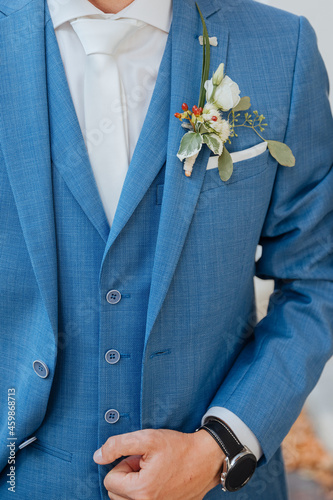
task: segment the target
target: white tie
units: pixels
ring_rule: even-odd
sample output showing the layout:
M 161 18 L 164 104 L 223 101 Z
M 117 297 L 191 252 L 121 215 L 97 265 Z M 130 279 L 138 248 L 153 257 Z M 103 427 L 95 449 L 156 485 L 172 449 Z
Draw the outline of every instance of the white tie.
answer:
M 116 62 L 116 56 L 122 42 L 132 37 L 138 27 L 145 24 L 135 20 L 92 19 L 82 18 L 70 23 L 77 34 L 87 55 L 84 88 L 85 136 L 88 152 L 95 179 L 107 218 L 111 227 L 129 164 L 127 113 L 126 98 Z

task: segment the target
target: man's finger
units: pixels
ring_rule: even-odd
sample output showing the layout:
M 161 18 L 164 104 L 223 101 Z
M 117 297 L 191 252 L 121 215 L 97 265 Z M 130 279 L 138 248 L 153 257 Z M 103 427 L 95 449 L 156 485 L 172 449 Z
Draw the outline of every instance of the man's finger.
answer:
M 135 484 L 139 477 L 139 472 L 134 470 L 136 469 L 140 470 L 139 464 L 140 457 L 128 457 L 115 466 L 106 476 L 104 480 L 104 485 L 109 494 L 109 497 L 116 499 L 121 498 L 131 498 L 131 492 L 135 491 Z
M 101 448 L 96 451 L 93 458 L 96 463 L 101 464 L 108 464 L 123 456 L 137 455 L 141 456 L 144 455 L 151 450 L 154 444 L 151 435 L 154 431 L 150 430 L 142 430 L 131 433 L 110 437 Z
M 108 496 L 110 500 L 128 500 L 128 498 L 127 497 L 123 497 L 116 495 L 115 495 L 112 493 L 108 493 Z
M 141 470 L 140 461 L 142 457 L 139 455 L 137 456 L 130 456 L 123 460 L 122 462 L 131 468 L 131 471 L 128 472 L 139 472 L 140 468 Z

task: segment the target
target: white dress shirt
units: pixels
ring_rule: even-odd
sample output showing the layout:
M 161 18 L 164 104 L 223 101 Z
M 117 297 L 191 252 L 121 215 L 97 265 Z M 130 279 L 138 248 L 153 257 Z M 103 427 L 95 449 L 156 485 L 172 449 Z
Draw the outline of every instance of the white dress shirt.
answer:
M 117 19 L 126 18 L 136 19 L 146 23 L 152 28 L 136 35 L 136 47 L 130 53 L 120 54 L 117 60 L 119 72 L 124 86 L 130 118 L 128 121 L 129 157 L 132 157 L 148 108 L 156 81 L 158 71 L 165 47 L 172 17 L 172 5 L 171 0 L 158 1 L 142 0 L 136 0 L 126 8 L 117 14 L 105 14 L 94 6 L 87 0 L 68 0 L 60 2 L 56 0 L 48 0 L 49 7 L 66 74 L 72 98 L 82 132 L 84 129 L 84 89 L 83 85 L 85 69 L 85 53 L 81 43 L 70 24 L 71 20 L 81 17 L 97 17 Z
M 172 19 L 172 0 L 135 0 L 126 8 L 116 14 L 106 14 L 94 6 L 87 0 L 48 0 L 48 4 L 58 43 L 69 87 L 81 130 L 84 136 L 84 101 L 83 86 L 86 56 L 82 45 L 70 23 L 74 19 L 86 16 L 92 18 L 97 17 L 118 19 L 125 18 L 137 19 L 146 23 L 150 26 L 150 30 L 145 30 L 138 37 L 135 49 L 120 55 L 118 59 L 118 66 L 127 99 L 129 116 L 128 125 L 129 151 L 131 159 L 138 140 L 155 85 L 158 71 L 165 47 Z M 205 414 L 201 422 L 208 416 L 214 416 L 224 421 L 235 433 L 241 442 L 249 448 L 259 459 L 262 454 L 262 449 L 255 435 L 236 415 L 224 408 L 214 407 Z

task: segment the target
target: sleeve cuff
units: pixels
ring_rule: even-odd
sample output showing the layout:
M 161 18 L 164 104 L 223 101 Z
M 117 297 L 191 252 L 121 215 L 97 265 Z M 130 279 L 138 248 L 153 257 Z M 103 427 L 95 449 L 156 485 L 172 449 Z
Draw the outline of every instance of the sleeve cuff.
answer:
M 221 407 L 211 407 L 202 418 L 201 425 L 203 425 L 205 421 L 208 417 L 215 417 L 221 420 L 227 424 L 232 430 L 243 445 L 247 446 L 256 457 L 258 462 L 261 457 L 263 453 L 261 446 L 258 440 L 254 434 L 244 422 L 236 415 L 232 412 L 225 408 Z

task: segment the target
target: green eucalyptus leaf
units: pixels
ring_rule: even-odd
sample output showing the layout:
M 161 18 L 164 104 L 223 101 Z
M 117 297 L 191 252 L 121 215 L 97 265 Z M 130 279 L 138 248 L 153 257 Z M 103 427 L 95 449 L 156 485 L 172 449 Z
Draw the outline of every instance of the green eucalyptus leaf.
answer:
M 277 160 L 280 165 L 288 167 L 293 167 L 296 162 L 295 158 L 290 148 L 285 144 L 281 142 L 268 140 L 268 148 L 271 155 Z
M 233 163 L 232 158 L 230 154 L 227 150 L 225 146 L 223 149 L 222 155 L 219 157 L 218 162 L 218 168 L 220 177 L 222 181 L 228 181 L 230 178 L 233 172 Z
M 223 150 L 223 143 L 219 136 L 216 134 L 209 133 L 211 134 L 205 134 L 203 137 L 203 141 L 211 150 L 216 155 L 221 155 Z
M 233 109 L 234 112 L 245 111 L 246 111 L 251 107 L 251 103 L 250 98 L 251 97 L 245 96 L 241 98 L 239 102 Z
M 182 162 L 186 158 L 190 157 L 197 153 L 201 150 L 203 141 L 202 137 L 199 133 L 191 132 L 187 132 L 183 137 L 181 141 L 179 150 L 177 156 Z

